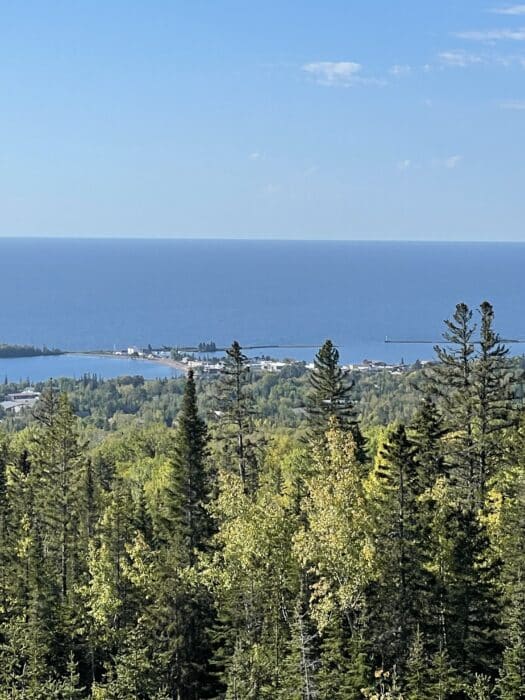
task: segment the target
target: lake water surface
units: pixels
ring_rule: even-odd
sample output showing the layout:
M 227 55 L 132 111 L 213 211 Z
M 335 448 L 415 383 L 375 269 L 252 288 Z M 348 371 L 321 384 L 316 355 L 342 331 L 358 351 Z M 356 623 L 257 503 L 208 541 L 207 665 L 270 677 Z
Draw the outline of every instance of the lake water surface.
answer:
M 181 372 L 168 366 L 155 362 L 149 362 L 145 360 L 122 358 L 100 357 L 88 355 L 60 355 L 40 357 L 0 359 L 0 381 L 6 377 L 11 382 L 33 382 L 46 381 L 52 378 L 68 377 L 79 378 L 86 374 L 90 374 L 107 379 L 126 375 L 130 376 L 141 375 L 146 379 L 151 379 L 182 376 Z
M 0 292 L 3 307 L 0 316 L 0 342 L 33 344 L 70 350 L 98 350 L 135 346 L 190 345 L 211 339 L 223 347 L 236 339 L 244 345 L 299 344 L 318 346 L 328 337 L 339 345 L 343 362 L 359 362 L 365 358 L 392 361 L 432 358 L 432 345 L 386 345 L 385 338 L 440 340 L 444 319 L 451 315 L 457 302 L 464 301 L 474 308 L 486 298 L 495 305 L 497 330 L 506 338 L 525 338 L 525 323 L 522 312 L 525 301 L 525 243 L 441 243 L 173 240 L 0 239 Z M 0 361 L 0 377 L 37 377 L 62 374 L 77 376 L 92 371 L 107 376 L 132 373 L 133 361 L 64 357 Z M 291 350 L 265 350 L 270 355 L 312 359 L 314 349 Z M 140 373 L 149 376 L 171 371 L 167 368 L 140 363 Z

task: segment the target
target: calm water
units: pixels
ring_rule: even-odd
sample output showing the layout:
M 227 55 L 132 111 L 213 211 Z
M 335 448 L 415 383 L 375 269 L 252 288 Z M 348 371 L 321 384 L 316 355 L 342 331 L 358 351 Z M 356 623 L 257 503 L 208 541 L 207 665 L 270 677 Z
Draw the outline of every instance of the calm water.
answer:
M 182 373 L 169 367 L 153 362 L 123 358 L 109 358 L 81 355 L 64 355 L 56 356 L 25 358 L 0 359 L 0 381 L 7 376 L 8 380 L 14 382 L 29 382 L 46 381 L 51 378 L 67 377 L 80 378 L 85 374 L 94 374 L 101 377 L 110 378 L 126 375 L 130 376 L 141 375 L 146 379 L 181 376 Z
M 458 300 L 476 306 L 486 298 L 495 305 L 497 326 L 503 336 L 525 338 L 525 322 L 520 314 L 525 301 L 525 244 L 494 244 L 232 241 L 0 239 L 2 312 L 0 318 L 0 341 L 12 343 L 29 343 L 77 350 L 164 344 L 191 344 L 210 339 L 223 346 L 237 338 L 242 344 L 309 344 L 319 346 L 328 336 L 340 345 L 342 361 L 360 361 L 365 358 L 393 361 L 432 357 L 431 345 L 385 345 L 384 337 L 439 340 L 444 318 L 449 317 Z M 17 361 L 9 376 L 33 376 L 45 362 L 57 362 L 57 372 L 82 375 L 84 369 L 77 358 L 46 358 Z M 311 359 L 314 350 L 274 350 L 270 354 Z M 111 364 L 111 372 L 130 373 L 128 366 Z M 0 377 L 6 372 L 4 360 L 0 366 Z M 140 364 L 140 373 L 148 373 L 149 369 Z M 154 366 L 154 374 L 164 370 Z

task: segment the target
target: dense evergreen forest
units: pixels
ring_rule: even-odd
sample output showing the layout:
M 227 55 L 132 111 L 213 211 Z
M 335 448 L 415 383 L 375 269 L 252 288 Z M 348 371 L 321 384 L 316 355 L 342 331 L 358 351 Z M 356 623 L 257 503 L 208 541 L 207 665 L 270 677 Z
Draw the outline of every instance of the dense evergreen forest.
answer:
M 0 436 L 0 699 L 193 700 L 422 700 L 518 700 L 525 697 L 525 426 L 522 405 L 522 361 L 510 358 L 495 329 L 493 307 L 486 301 L 474 312 L 461 303 L 445 326 L 443 345 L 436 348 L 437 363 L 396 376 L 384 373 L 353 377 L 340 367 L 337 348 L 327 340 L 317 354 L 313 372 L 292 364 L 280 374 L 254 376 L 237 341 L 228 349 L 221 377 L 201 381 L 190 371 L 184 380 L 145 382 L 138 377 L 103 382 L 93 377 L 47 384 L 33 412 L 3 418 Z

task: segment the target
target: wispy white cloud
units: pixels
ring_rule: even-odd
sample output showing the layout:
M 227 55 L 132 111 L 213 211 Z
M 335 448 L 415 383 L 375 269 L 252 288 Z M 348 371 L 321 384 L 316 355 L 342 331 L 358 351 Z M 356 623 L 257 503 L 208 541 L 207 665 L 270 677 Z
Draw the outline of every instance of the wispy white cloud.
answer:
M 420 161 L 415 161 L 407 158 L 399 161 L 396 164 L 396 169 L 400 172 L 404 173 L 408 171 L 417 170 L 415 171 L 426 170 L 431 167 L 452 170 L 457 168 L 462 163 L 464 159 L 462 155 L 457 154 L 442 158 L 434 158 L 430 160 Z
M 302 65 L 302 70 L 312 76 L 319 84 L 331 86 L 340 86 L 347 87 L 355 85 L 377 84 L 383 84 L 379 80 L 362 75 L 362 65 L 356 62 L 348 61 L 323 61 L 309 63 Z
M 409 65 L 401 64 L 401 65 L 397 64 L 392 66 L 389 70 L 389 74 L 390 74 L 396 77 L 401 77 L 407 75 L 411 73 L 411 68 Z
M 430 165 L 435 168 L 443 168 L 449 170 L 455 169 L 462 163 L 464 159 L 462 155 L 456 154 L 443 158 L 435 158 L 431 160 Z
M 454 33 L 454 36 L 461 39 L 468 40 L 486 42 L 494 42 L 503 40 L 520 41 L 525 41 L 525 28 L 512 29 L 498 29 L 482 30 L 466 31 Z
M 453 155 L 451 156 L 446 158 L 443 162 L 444 167 L 448 169 L 454 169 L 460 165 L 463 160 L 463 156 L 461 155 Z
M 525 111 L 525 100 L 508 100 L 500 103 L 500 108 L 506 110 Z
M 463 68 L 482 65 L 506 68 L 519 67 L 525 69 L 525 55 L 520 53 L 510 54 L 499 53 L 494 51 L 476 52 L 472 52 L 460 49 L 441 52 L 437 57 L 441 66 Z
M 451 50 L 442 52 L 438 55 L 440 62 L 444 65 L 454 67 L 461 67 L 461 68 L 473 65 L 484 63 L 484 58 L 478 54 L 471 53 L 464 50 Z
M 525 15 L 525 4 L 518 4 L 499 8 L 493 8 L 490 12 L 497 14 L 515 16 Z
M 249 158 L 254 161 L 259 160 L 262 158 L 262 154 L 260 152 L 256 151 L 251 153 L 250 152 Z

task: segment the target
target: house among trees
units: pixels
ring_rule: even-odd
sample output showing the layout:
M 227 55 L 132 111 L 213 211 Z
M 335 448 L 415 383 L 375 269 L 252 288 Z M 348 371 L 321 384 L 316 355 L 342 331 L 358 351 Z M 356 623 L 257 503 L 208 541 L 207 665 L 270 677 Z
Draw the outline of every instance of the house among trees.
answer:
M 8 394 L 6 400 L 0 403 L 0 406 L 7 412 L 19 413 L 22 409 L 31 408 L 36 404 L 40 396 L 40 392 L 34 391 L 31 387 L 27 387 L 23 391 L 15 393 Z

